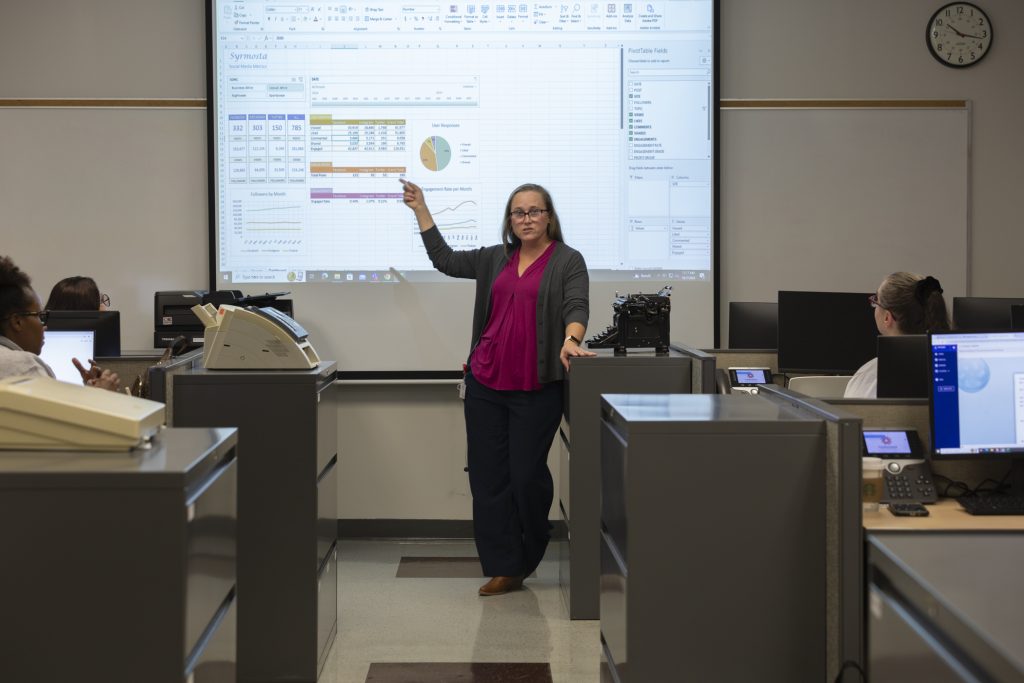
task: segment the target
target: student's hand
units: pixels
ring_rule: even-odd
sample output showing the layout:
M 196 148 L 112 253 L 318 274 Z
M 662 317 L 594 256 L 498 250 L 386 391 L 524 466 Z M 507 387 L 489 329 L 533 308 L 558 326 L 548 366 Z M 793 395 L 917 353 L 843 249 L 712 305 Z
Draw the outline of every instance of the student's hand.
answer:
M 73 362 L 80 374 L 85 385 L 115 391 L 120 391 L 120 379 L 117 374 L 109 370 L 104 369 L 97 365 L 93 359 L 89 360 L 90 366 L 87 370 L 77 358 L 72 358 Z
M 571 340 L 566 340 L 563 344 L 560 354 L 561 361 L 567 373 L 570 369 L 569 357 L 589 357 L 596 356 L 596 353 L 585 349 Z

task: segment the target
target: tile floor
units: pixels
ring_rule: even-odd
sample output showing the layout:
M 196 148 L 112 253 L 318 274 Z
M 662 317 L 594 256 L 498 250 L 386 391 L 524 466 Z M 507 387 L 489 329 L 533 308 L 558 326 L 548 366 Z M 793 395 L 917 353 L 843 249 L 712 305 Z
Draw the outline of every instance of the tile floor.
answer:
M 545 681 L 556 683 L 596 683 L 599 679 L 599 621 L 569 621 L 558 587 L 558 548 L 553 542 L 535 577 L 527 580 L 524 590 L 500 596 L 481 598 L 475 592 L 487 579 L 465 576 L 463 569 L 454 570 L 464 578 L 397 578 L 396 574 L 402 557 L 475 557 L 473 542 L 379 541 L 339 541 L 339 630 L 321 677 L 321 683 L 363 683 L 368 680 L 406 683 L 456 680 L 465 683 L 514 680 L 526 683 Z M 414 669 L 392 666 L 376 666 L 369 680 L 371 664 L 428 663 L 498 663 L 550 664 L 550 679 L 543 666 L 509 667 L 504 676 L 499 669 L 479 667 L 434 667 L 436 671 L 454 672 L 435 678 L 426 675 L 430 668 Z

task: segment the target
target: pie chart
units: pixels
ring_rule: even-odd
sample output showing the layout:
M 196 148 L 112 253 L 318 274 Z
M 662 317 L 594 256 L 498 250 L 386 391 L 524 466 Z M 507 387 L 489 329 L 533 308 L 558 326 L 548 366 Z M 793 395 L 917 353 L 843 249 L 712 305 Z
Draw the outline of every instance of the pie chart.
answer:
M 447 167 L 451 160 L 451 147 L 447 140 L 438 136 L 430 136 L 422 144 L 420 148 L 420 155 L 421 161 L 425 168 L 432 171 L 440 171 Z

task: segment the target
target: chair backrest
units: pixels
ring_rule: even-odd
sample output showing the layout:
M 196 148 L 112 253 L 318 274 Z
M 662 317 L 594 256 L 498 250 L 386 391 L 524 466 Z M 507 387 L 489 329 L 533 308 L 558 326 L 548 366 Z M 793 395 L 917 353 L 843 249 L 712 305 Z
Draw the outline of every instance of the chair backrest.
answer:
M 790 378 L 788 388 L 809 397 L 820 398 L 843 398 L 846 387 L 852 376 L 845 375 L 843 376 L 803 376 Z

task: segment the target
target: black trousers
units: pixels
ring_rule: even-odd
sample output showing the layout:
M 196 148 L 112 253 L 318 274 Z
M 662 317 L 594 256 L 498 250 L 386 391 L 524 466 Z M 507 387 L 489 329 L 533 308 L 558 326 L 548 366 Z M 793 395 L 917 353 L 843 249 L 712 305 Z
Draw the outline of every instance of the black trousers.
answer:
M 481 385 L 468 373 L 466 377 L 465 414 L 467 435 L 469 479 L 473 500 L 474 536 L 483 571 L 486 576 L 528 576 L 538 567 L 548 543 L 551 529 L 547 516 L 553 499 L 553 481 L 547 466 L 547 457 L 563 411 L 563 382 L 547 383 L 538 391 L 497 391 Z

